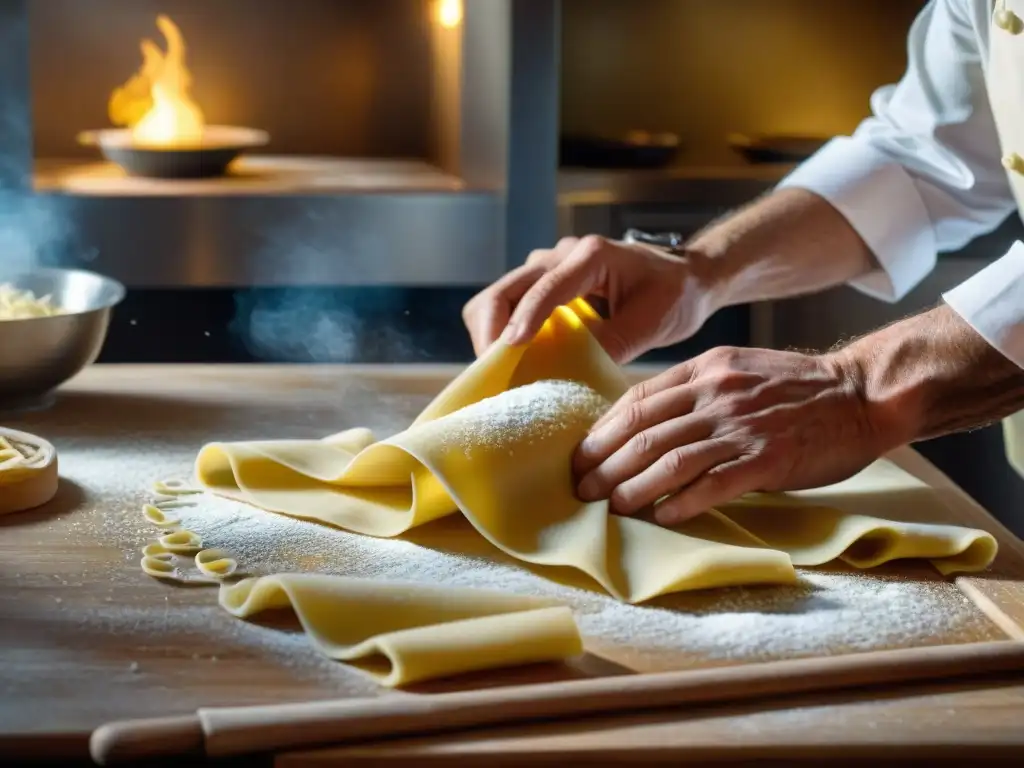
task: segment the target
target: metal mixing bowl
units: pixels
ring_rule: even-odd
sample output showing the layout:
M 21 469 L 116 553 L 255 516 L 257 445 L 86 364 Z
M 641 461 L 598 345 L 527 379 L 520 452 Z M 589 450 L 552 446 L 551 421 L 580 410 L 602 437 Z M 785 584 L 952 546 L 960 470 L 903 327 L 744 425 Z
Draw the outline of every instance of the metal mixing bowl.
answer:
M 38 298 L 50 294 L 54 304 L 64 310 L 65 314 L 48 317 L 0 321 L 0 410 L 12 409 L 46 397 L 50 392 L 96 360 L 105 341 L 112 309 L 125 297 L 125 288 L 119 282 L 88 271 L 65 269 L 41 269 L 20 273 L 6 273 L 0 267 L 0 284 L 8 283 L 19 289 L 32 291 Z

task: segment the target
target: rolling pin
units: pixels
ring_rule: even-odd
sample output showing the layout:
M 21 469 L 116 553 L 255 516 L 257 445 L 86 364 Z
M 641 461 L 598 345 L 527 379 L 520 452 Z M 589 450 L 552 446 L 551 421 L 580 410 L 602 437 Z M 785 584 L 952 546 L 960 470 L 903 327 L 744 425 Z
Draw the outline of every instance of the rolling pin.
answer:
M 113 722 L 100 727 L 91 735 L 90 750 L 96 763 L 107 765 L 165 756 L 228 756 L 342 744 L 385 737 L 436 734 L 478 727 L 701 704 L 719 704 L 767 697 L 1018 671 L 1024 671 L 1024 643 L 1013 641 L 994 642 L 869 652 L 842 656 L 778 661 L 743 666 L 594 679 L 432 695 L 408 695 L 369 700 L 351 699 L 241 707 L 205 708 L 186 716 Z

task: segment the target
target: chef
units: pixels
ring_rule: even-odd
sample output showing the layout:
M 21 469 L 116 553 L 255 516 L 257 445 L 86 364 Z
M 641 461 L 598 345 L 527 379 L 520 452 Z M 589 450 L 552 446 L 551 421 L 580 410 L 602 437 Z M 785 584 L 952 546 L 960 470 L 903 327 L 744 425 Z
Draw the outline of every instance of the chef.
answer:
M 898 84 L 881 88 L 872 97 L 872 113 L 850 137 L 835 138 L 767 195 L 686 242 L 662 247 L 635 237 L 619 242 L 596 237 L 566 238 L 551 249 L 533 252 L 526 263 L 471 299 L 463 314 L 478 353 L 501 335 L 511 344 L 526 343 L 556 306 L 582 294 L 605 298 L 611 317 L 594 331 L 607 351 L 620 363 L 690 336 L 720 307 L 810 293 L 846 283 L 882 301 L 897 302 L 934 268 L 937 252 L 955 250 L 999 225 L 1024 199 L 1024 0 L 931 0 L 909 30 L 909 67 Z M 912 441 L 987 425 L 1024 409 L 1024 244 L 1018 242 L 1001 258 L 943 296 L 940 305 L 822 354 L 747 348 L 716 348 L 634 387 L 593 428 L 575 455 L 579 497 L 588 500 L 609 498 L 614 511 L 629 516 L 658 501 L 656 519 L 670 525 L 752 490 L 792 490 L 834 483 L 852 475 L 889 450 Z

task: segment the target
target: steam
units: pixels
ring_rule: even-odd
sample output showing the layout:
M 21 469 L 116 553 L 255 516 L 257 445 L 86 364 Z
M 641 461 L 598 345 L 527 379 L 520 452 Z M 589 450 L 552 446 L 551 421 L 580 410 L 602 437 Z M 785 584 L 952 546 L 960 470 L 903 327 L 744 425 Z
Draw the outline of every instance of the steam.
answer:
M 405 334 L 395 327 L 393 318 L 402 311 L 403 300 L 399 292 L 382 295 L 372 287 L 355 291 L 314 288 L 289 288 L 265 292 L 239 292 L 236 296 L 236 312 L 231 328 L 251 354 L 261 359 L 287 362 L 304 363 L 403 362 L 424 359 L 424 355 Z
M 261 216 L 252 211 L 253 220 L 264 222 L 253 261 L 280 264 L 272 279 L 304 287 L 246 291 L 236 294 L 236 309 L 231 329 L 251 354 L 263 360 L 317 363 L 397 362 L 429 360 L 403 327 L 416 320 L 408 316 L 407 293 L 400 288 L 330 286 L 325 279 L 324 265 L 341 260 L 356 274 L 374 270 L 380 251 L 380 232 L 391 224 L 386 218 L 362 211 L 339 212 L 314 200 L 295 200 L 293 206 Z
M 34 195 L 30 190 L 24 191 L 0 188 L 0 272 L 11 274 L 28 271 L 39 267 L 58 266 L 69 266 L 66 256 L 74 251 L 76 239 L 75 229 L 67 212 L 67 206 L 59 199 Z M 96 253 L 92 250 L 83 260 L 88 262 Z
M 316 299 L 301 291 L 291 289 L 268 296 L 254 296 L 242 293 L 236 296 L 237 313 L 231 327 L 234 332 L 240 334 L 245 345 L 257 357 L 294 362 L 351 362 L 356 356 L 361 325 L 359 319 L 351 311 L 323 298 Z
M 0 24 L 0 273 L 12 274 L 31 270 L 37 267 L 63 265 L 67 254 L 75 252 L 76 232 L 68 212 L 75 201 L 54 196 L 36 195 L 32 187 L 31 119 L 24 73 L 27 62 L 24 40 L 28 34 L 26 23 L 18 23 L 5 16 Z

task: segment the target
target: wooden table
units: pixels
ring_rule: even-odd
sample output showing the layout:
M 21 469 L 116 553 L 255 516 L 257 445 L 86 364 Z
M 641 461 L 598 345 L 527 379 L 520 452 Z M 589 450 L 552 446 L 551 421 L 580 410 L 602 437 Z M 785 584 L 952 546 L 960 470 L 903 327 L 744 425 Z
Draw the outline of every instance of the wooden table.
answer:
M 777 700 L 749 705 L 713 708 L 693 714 L 655 713 L 483 731 L 454 737 L 396 741 L 392 743 L 299 752 L 278 756 L 275 768 L 326 768 L 330 766 L 415 766 L 602 765 L 717 765 L 756 760 L 781 765 L 857 765 L 887 763 L 973 765 L 978 763 L 1018 765 L 1024 750 L 1024 681 L 988 680 L 965 686 L 921 686 L 859 696 L 836 695 Z
M 174 589 L 139 576 L 138 547 L 151 532 L 137 514 L 149 481 L 187 468 L 200 444 L 214 438 L 319 437 L 338 428 L 365 424 L 386 435 L 403 428 L 458 369 L 446 366 L 278 367 L 95 366 L 65 388 L 53 409 L 0 419 L 4 425 L 35 432 L 53 441 L 64 458 L 62 488 L 54 504 L 0 523 L 0 754 L 83 758 L 90 730 L 110 720 L 191 712 L 197 707 L 350 696 L 395 696 L 335 664 L 318 662 L 298 639 L 294 662 L 281 663 L 280 649 L 241 629 L 247 625 L 219 613 L 202 590 Z M 978 681 L 953 687 L 917 687 L 856 696 L 836 695 L 676 713 L 655 713 L 484 731 L 439 739 L 396 740 L 378 744 L 279 755 L 280 766 L 447 764 L 496 764 L 585 762 L 724 761 L 760 756 L 792 761 L 803 755 L 816 759 L 866 758 L 876 746 L 899 747 L 914 756 L 958 759 L 1002 756 L 1024 748 L 1024 679 Z M 1002 550 L 995 574 L 1009 585 L 1024 577 L 1024 545 L 975 506 L 970 521 L 997 534 Z M 1001 596 L 998 579 L 981 583 L 1003 630 L 1011 634 L 1024 618 L 1014 595 Z M 936 487 L 952 484 L 909 448 L 899 453 L 900 464 Z M 517 671 L 511 681 L 553 679 L 554 671 Z M 160 464 L 140 470 L 139 456 L 159 457 Z M 999 633 L 990 624 L 978 637 Z

